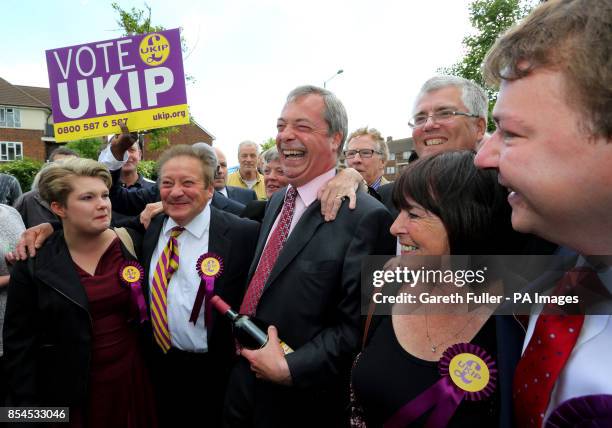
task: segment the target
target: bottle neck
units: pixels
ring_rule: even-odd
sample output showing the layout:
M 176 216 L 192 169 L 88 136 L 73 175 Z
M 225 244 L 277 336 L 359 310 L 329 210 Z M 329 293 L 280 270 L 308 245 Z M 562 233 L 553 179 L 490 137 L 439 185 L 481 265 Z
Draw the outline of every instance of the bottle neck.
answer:
M 231 321 L 235 321 L 240 317 L 239 313 L 238 313 L 231 309 L 228 309 L 226 313 L 225 314 Z

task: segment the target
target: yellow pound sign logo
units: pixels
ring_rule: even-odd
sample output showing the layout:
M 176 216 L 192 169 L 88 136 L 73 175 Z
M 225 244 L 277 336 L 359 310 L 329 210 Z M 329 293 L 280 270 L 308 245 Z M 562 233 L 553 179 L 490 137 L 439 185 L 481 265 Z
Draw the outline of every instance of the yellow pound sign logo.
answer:
M 141 275 L 139 269 L 134 266 L 127 266 L 123 269 L 122 273 L 122 277 L 125 281 L 129 283 L 133 283 L 139 281 Z
M 154 33 L 146 36 L 141 41 L 139 49 L 139 53 L 142 60 L 146 65 L 153 66 L 157 66 L 164 63 L 168 58 L 170 51 L 170 45 L 167 39 L 161 34 Z
M 219 262 L 216 258 L 212 257 L 207 257 L 202 261 L 201 265 L 201 269 L 205 276 L 214 276 L 219 272 L 220 268 L 221 267 Z
M 482 359 L 475 355 L 470 353 L 461 353 L 452 358 L 449 367 L 449 373 L 453 383 L 463 390 L 469 392 L 477 392 L 482 390 L 488 385 L 490 377 L 489 369 L 487 365 Z

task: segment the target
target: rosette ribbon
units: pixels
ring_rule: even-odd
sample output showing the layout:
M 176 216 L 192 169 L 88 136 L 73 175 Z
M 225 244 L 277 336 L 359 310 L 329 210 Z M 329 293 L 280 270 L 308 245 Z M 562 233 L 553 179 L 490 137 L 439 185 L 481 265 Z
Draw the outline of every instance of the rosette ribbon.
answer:
M 209 328 L 212 321 L 212 305 L 210 302 L 214 292 L 214 285 L 215 281 L 223 272 L 223 259 L 218 255 L 212 252 L 208 252 L 201 255 L 196 262 L 196 270 L 201 280 L 189 321 L 195 325 L 204 300 L 205 302 L 205 326 Z
M 433 408 L 425 424 L 425 428 L 439 428 L 446 427 L 462 400 L 475 401 L 483 400 L 491 395 L 495 391 L 497 376 L 497 368 L 494 360 L 485 350 L 475 345 L 467 343 L 461 343 L 450 346 L 443 354 L 437 365 L 442 378 L 418 396 L 403 406 L 384 424 L 384 428 L 404 428 Z
M 141 323 L 149 319 L 148 312 L 142 288 L 142 281 L 144 277 L 144 268 L 136 261 L 126 261 L 120 266 L 119 273 L 120 281 L 125 285 L 130 288 L 131 296 L 132 301 L 137 305 L 139 313 L 139 318 Z
M 547 420 L 545 426 L 547 428 L 563 428 L 582 427 L 587 428 L 604 427 L 608 427 L 612 426 L 612 395 L 603 394 L 576 397 L 568 400 L 559 405 L 551 414 Z

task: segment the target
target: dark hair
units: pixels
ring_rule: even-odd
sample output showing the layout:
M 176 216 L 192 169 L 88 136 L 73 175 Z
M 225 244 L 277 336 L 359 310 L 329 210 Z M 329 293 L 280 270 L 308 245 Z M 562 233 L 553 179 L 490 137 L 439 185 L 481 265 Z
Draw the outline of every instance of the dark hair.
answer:
M 73 150 L 66 147 L 61 146 L 56 148 L 49 154 L 48 159 L 51 162 L 53 162 L 55 157 L 59 155 L 80 157 L 78 153 Z
M 478 169 L 474 164 L 475 152 L 466 150 L 444 152 L 422 158 L 408 165 L 394 186 L 393 201 L 400 211 L 412 208 L 406 199 L 409 198 L 440 218 L 447 232 L 451 254 L 513 254 L 515 247 L 511 238 L 514 234 L 511 225 L 511 210 L 506 201 L 507 191 L 497 182 L 497 171 L 490 169 Z

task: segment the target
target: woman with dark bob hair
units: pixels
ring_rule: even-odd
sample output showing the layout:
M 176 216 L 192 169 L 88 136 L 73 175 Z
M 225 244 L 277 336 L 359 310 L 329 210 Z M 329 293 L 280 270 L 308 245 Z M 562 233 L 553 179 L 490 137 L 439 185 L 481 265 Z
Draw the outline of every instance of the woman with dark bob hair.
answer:
M 500 328 L 506 321 L 492 315 L 494 308 L 490 305 L 468 305 L 464 300 L 438 305 L 434 312 L 428 303 L 416 301 L 409 312 L 399 303 L 394 304 L 389 315 L 376 317 L 376 328 L 370 327 L 366 332 L 368 343 L 356 360 L 352 375 L 353 397 L 352 427 L 457 426 L 500 426 L 501 420 L 510 418 L 501 404 L 512 380 L 499 377 L 497 360 L 500 353 Z M 425 157 L 409 165 L 394 186 L 394 201 L 401 213 L 390 229 L 401 245 L 401 260 L 421 260 L 409 256 L 435 256 L 512 253 L 508 246 L 514 238 L 510 222 L 510 209 L 506 201 L 507 192 L 498 184 L 496 171 L 480 170 L 474 166 L 474 151 L 452 151 Z M 427 287 L 428 296 L 447 297 L 457 291 L 457 282 L 446 280 Z M 407 284 L 400 291 L 413 291 Z
M 109 198 L 110 174 L 104 165 L 89 159 L 71 159 L 42 170 L 39 182 L 39 192 L 62 222 L 62 230 L 55 232 L 33 258 L 18 262 L 14 267 L 9 283 L 4 338 L 8 384 L 8 404 L 12 406 L 57 406 L 70 408 L 69 427 L 156 427 L 156 423 L 152 389 L 140 349 L 139 328 L 147 316 L 142 310 L 144 299 L 140 287 L 135 286 L 140 268 L 133 253 L 135 235 L 127 235 L 124 230 L 110 230 L 111 206 Z

